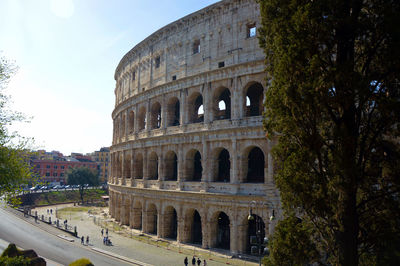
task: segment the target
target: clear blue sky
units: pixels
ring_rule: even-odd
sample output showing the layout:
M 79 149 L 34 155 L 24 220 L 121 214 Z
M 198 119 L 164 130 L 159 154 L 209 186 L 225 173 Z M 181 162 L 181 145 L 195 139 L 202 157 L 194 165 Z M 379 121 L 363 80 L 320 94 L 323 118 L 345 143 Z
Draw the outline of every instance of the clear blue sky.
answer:
M 114 71 L 121 58 L 133 47 L 152 33 L 171 22 L 218 1 L 215 0 L 160 0 L 154 1 L 127 0 L 0 0 L 0 54 L 13 61 L 20 68 L 9 84 L 8 92 L 12 97 L 14 109 L 33 117 L 29 124 L 18 125 L 14 126 L 22 135 L 35 138 L 36 149 L 57 150 L 67 155 L 73 152 L 88 153 L 110 145 L 112 140 L 112 124 L 111 113 L 115 104 L 114 91 L 115 86 Z

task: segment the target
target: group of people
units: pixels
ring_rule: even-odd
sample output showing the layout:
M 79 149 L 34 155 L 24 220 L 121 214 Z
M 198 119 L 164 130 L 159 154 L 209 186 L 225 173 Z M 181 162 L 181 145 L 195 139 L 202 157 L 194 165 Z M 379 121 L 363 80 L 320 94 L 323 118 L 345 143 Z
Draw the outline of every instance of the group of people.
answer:
M 84 244 L 84 241 L 85 239 L 83 235 L 81 238 L 81 244 Z M 87 236 L 86 239 L 86 245 L 90 244 L 89 243 L 89 236 Z
M 192 260 L 192 265 L 196 265 L 196 261 L 197 263 L 197 265 L 200 266 L 202 261 L 201 260 L 200 258 L 197 258 L 197 261 L 194 255 L 193 257 Z M 187 266 L 188 264 L 188 259 L 186 256 L 184 260 L 184 265 Z M 204 258 L 203 263 L 203 265 L 206 266 L 207 264 L 206 260 Z
M 105 236 L 104 234 L 104 230 L 102 227 L 101 232 L 101 234 L 103 238 L 103 244 L 106 245 L 112 245 L 112 243 L 108 236 L 108 228 L 106 228 L 105 232 Z
M 50 214 L 52 215 L 53 212 L 51 208 L 50 211 L 48 208 L 47 210 L 47 214 L 51 213 Z

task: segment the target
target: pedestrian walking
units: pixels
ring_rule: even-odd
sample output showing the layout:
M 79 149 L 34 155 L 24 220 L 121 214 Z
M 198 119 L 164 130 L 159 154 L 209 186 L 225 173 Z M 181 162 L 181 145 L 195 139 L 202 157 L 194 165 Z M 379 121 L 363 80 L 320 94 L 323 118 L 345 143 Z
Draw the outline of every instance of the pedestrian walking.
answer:
M 81 244 L 84 244 L 84 236 L 82 236 L 81 239 Z
M 106 236 L 108 236 L 108 228 L 106 228 Z
M 200 266 L 201 262 L 200 258 L 198 258 L 197 261 L 197 265 Z
M 49 214 L 49 209 L 47 209 L 47 214 Z
M 187 266 L 188 264 L 188 258 L 186 256 L 184 260 L 184 265 Z
M 104 230 L 102 227 L 101 232 L 102 237 L 103 236 Z
M 207 264 L 207 263 L 205 259 L 204 258 L 203 265 L 206 266 Z
M 196 265 L 196 260 L 194 256 L 193 255 L 192 261 L 192 265 L 196 266 L 194 265 Z
M 87 246 L 89 243 L 89 236 L 87 236 L 86 241 Z
M 52 216 L 52 209 L 50 209 L 50 213 Z

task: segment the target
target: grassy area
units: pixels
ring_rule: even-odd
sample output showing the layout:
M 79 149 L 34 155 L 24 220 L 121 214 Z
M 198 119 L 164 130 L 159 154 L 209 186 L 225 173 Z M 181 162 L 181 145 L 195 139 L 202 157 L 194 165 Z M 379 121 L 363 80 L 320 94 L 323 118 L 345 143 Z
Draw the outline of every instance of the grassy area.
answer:
M 21 199 L 22 205 L 32 205 L 36 206 L 51 205 L 69 202 L 80 202 L 81 200 L 80 195 L 78 190 L 68 190 L 66 191 L 56 191 L 41 193 L 33 193 L 21 195 Z M 107 195 L 105 190 L 99 189 L 86 189 L 84 195 L 84 202 L 102 201 L 101 196 Z

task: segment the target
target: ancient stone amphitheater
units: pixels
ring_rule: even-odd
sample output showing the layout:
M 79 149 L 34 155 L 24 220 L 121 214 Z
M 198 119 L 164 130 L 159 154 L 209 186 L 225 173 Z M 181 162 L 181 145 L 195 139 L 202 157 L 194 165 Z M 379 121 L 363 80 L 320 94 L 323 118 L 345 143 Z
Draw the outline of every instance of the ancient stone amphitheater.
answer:
M 112 116 L 114 125 L 113 144 L 111 148 L 110 213 L 120 223 L 158 237 L 208 248 L 228 250 L 232 254 L 249 254 L 257 230 L 260 238 L 271 233 L 275 222 L 270 216 L 279 216 L 279 197 L 273 183 L 273 164 L 270 152 L 272 144 L 265 137 L 262 125 L 263 97 L 266 88 L 263 51 L 259 48 L 256 29 L 260 25 L 259 8 L 254 0 L 227 0 L 216 3 L 165 26 L 148 37 L 129 51 L 121 60 L 115 72 L 116 87 L 115 92 L 116 102 Z M 255 219 L 248 219 L 250 209 Z

